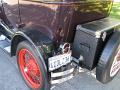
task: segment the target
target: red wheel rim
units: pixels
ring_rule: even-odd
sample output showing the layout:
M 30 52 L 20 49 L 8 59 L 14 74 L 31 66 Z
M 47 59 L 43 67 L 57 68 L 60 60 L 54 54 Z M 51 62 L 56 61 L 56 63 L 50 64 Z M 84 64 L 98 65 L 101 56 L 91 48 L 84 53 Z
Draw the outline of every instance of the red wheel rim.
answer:
M 23 76 L 29 85 L 33 88 L 41 88 L 42 84 L 42 74 L 38 64 L 37 65 L 37 61 L 33 55 L 29 50 L 25 49 L 22 49 L 20 50 L 18 55 L 20 56 L 18 57 L 20 69 L 21 71 Z

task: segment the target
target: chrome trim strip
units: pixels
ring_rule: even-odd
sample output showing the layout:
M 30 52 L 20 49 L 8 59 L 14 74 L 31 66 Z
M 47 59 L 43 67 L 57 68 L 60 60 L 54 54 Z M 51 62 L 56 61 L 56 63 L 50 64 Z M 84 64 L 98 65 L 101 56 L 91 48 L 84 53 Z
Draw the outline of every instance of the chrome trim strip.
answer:
M 51 77 L 57 77 L 67 75 L 73 72 L 74 70 L 74 68 L 73 68 L 69 70 L 67 70 L 62 72 L 54 73 L 51 72 Z
M 51 81 L 51 84 L 57 84 L 62 83 L 73 78 L 74 77 L 72 73 L 70 76 L 60 79 L 54 80 Z
M 7 25 L 5 25 L 5 23 L 0 20 L 0 24 L 6 31 L 12 35 L 15 33 L 13 31 L 12 33 L 12 29 L 11 31 Z

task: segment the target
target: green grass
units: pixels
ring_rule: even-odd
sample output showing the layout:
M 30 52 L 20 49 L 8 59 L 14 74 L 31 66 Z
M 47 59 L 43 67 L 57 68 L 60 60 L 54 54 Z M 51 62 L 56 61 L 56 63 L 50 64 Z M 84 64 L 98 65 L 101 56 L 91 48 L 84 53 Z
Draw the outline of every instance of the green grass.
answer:
M 120 19 L 120 2 L 116 3 L 114 3 L 112 9 L 110 16 L 115 18 Z

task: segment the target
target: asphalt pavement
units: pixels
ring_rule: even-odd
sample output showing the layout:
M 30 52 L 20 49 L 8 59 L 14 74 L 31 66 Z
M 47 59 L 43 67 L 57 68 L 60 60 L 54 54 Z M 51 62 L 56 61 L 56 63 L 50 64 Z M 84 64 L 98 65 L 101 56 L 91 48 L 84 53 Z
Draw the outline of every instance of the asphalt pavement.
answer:
M 55 86 L 52 90 L 120 90 L 120 73 L 115 77 L 113 81 L 109 83 L 104 85 L 105 84 L 102 84 L 95 79 L 94 74 L 93 72 L 90 72 L 86 70 L 85 71 L 78 74 L 77 76 L 70 80 L 61 84 Z M 0 50 L 0 90 L 30 90 L 25 84 L 20 75 L 18 69 L 16 62 L 16 58 L 14 57 L 11 58 L 6 52 L 1 49 Z

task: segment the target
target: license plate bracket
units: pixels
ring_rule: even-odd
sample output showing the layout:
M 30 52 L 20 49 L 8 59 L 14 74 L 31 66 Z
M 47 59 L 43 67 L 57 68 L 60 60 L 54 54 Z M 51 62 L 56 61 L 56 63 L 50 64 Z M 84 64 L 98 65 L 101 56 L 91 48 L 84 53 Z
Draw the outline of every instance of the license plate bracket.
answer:
M 62 66 L 67 64 L 71 62 L 71 52 L 67 53 L 59 55 L 58 55 L 51 57 L 48 59 L 49 63 L 49 71 L 52 71 L 61 67 Z

